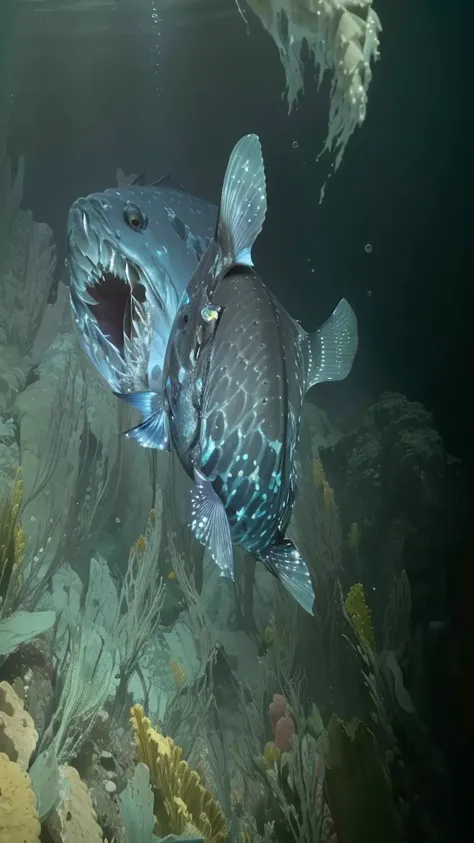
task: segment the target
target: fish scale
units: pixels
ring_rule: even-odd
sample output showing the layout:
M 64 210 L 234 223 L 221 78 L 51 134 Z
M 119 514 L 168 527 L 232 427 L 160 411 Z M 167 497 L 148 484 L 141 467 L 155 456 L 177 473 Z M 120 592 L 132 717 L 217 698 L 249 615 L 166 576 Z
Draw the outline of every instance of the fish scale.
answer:
M 165 359 L 166 389 L 171 437 L 182 464 L 197 486 L 193 494 L 190 526 L 199 541 L 206 545 L 224 577 L 233 577 L 232 544 L 237 544 L 254 555 L 280 580 L 305 610 L 312 614 L 314 595 L 308 566 L 292 542 L 284 538 L 297 490 L 297 469 L 295 458 L 304 396 L 308 388 L 318 381 L 343 378 L 350 370 L 357 345 L 356 321 L 350 306 L 344 300 L 321 330 L 310 336 L 287 313 L 253 269 L 251 247 L 262 226 L 266 208 L 265 183 L 260 147 L 257 136 L 247 136 L 237 144 L 229 161 L 221 197 L 220 213 L 215 237 L 192 278 L 172 328 Z

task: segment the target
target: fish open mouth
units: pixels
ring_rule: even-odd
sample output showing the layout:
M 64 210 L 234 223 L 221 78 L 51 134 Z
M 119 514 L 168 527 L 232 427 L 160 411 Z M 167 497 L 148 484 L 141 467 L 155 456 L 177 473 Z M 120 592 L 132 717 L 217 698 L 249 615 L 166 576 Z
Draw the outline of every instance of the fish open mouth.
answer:
M 138 270 L 131 271 L 127 262 L 128 272 L 122 276 L 108 270 L 101 270 L 98 279 L 88 285 L 88 294 L 95 302 L 88 301 L 88 305 L 101 331 L 121 354 L 124 350 L 125 338 L 132 340 L 133 323 L 137 316 L 137 310 L 142 311 L 146 303 L 146 289 L 139 279 Z M 132 274 L 137 276 L 132 282 L 131 278 Z
M 145 324 L 147 303 L 146 281 L 140 267 L 114 249 L 108 241 L 104 241 L 99 248 L 100 260 L 94 265 L 90 257 L 74 250 L 71 269 L 76 280 L 76 290 L 103 335 L 123 357 L 125 345 L 133 339 L 134 327 L 138 327 L 138 323 Z

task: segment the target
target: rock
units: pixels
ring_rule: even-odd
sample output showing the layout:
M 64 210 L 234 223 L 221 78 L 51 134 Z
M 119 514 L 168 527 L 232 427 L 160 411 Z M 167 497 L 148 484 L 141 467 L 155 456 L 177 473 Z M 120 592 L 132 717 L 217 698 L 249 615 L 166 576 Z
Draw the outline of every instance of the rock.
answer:
M 53 843 L 102 843 L 103 837 L 92 803 L 87 787 L 81 780 L 79 774 L 75 768 L 68 766 L 61 766 L 60 771 L 66 785 L 64 797 L 55 810 L 48 816 L 45 823 Z
M 434 427 L 432 415 L 419 403 L 408 401 L 403 395 L 386 393 L 365 411 L 352 431 L 343 437 L 331 448 L 321 449 L 320 454 L 329 482 L 334 489 L 342 521 L 344 535 L 348 536 L 351 525 L 356 522 L 361 533 L 364 556 L 364 569 L 371 586 L 387 597 L 394 577 L 404 568 L 410 580 L 414 612 L 428 621 L 445 617 L 445 562 L 447 550 L 459 533 L 463 507 L 464 489 L 463 470 L 461 464 L 446 453 L 441 437 Z M 378 602 L 385 607 L 386 602 L 381 598 Z
M 108 771 L 114 771 L 116 766 L 114 758 L 111 752 L 104 750 L 100 752 L 100 762 L 103 768 Z

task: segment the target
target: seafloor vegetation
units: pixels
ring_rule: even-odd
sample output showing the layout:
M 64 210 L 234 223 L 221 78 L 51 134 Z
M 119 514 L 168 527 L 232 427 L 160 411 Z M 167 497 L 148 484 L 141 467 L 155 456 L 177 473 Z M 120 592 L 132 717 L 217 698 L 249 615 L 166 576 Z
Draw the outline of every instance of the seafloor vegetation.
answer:
M 452 839 L 450 764 L 457 719 L 445 713 L 455 708 L 457 673 L 446 606 L 448 563 L 458 551 L 464 508 L 463 466 L 446 454 L 428 411 L 399 395 L 385 394 L 336 428 L 313 403 L 306 406 L 301 445 L 301 484 L 291 528 L 310 563 L 316 587 L 315 619 L 304 614 L 262 567 L 238 552 L 236 586 L 224 581 L 181 524 L 188 483 L 171 458 L 146 451 L 117 435 L 132 422 L 86 363 L 71 332 L 65 287 L 53 294 L 55 255 L 52 231 L 22 208 L 23 162 L 13 175 L 8 162 L 0 171 L 0 681 L 0 839 L 13 843 L 144 842 L 183 839 L 212 843 L 254 843 L 258 841 L 366 843 Z

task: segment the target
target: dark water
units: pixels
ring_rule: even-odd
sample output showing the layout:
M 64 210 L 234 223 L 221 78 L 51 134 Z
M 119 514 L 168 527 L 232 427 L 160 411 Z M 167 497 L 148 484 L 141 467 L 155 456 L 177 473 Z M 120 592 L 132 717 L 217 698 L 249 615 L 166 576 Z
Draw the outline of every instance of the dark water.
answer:
M 283 96 L 284 74 L 274 44 L 252 15 L 249 35 L 233 1 L 163 2 L 148 0 L 99 2 L 20 0 L 15 4 L 14 58 L 11 83 L 10 150 L 27 156 L 26 204 L 54 227 L 61 255 L 67 208 L 76 196 L 114 184 L 116 167 L 157 177 L 169 170 L 191 190 L 216 201 L 228 153 L 237 138 L 250 130 L 261 135 L 265 156 L 270 208 L 264 232 L 257 245 L 261 270 L 286 305 L 309 328 L 324 318 L 343 294 L 349 298 L 361 320 L 361 351 L 346 402 L 385 388 L 399 390 L 431 408 L 452 452 L 472 460 L 472 356 L 469 352 L 473 294 L 468 272 L 467 245 L 468 210 L 466 192 L 465 75 L 463 65 L 463 3 L 455 0 L 448 9 L 442 3 L 380 0 L 377 10 L 382 22 L 381 59 L 375 68 L 366 123 L 351 139 L 341 167 L 329 184 L 323 204 L 317 203 L 329 161 L 314 161 L 326 134 L 327 90 L 318 94 L 310 81 L 298 108 L 289 117 Z

